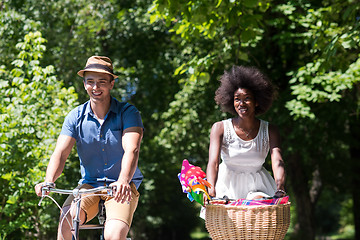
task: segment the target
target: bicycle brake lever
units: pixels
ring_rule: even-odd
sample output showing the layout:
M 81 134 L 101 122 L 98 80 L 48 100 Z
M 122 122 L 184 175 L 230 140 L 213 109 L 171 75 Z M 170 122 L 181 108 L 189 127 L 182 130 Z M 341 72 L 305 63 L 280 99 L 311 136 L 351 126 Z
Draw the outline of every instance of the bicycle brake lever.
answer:
M 41 203 L 44 198 L 43 196 L 42 196 L 38 204 L 38 206 L 41 206 Z
M 45 197 L 46 193 L 46 189 L 45 188 L 47 187 L 42 187 L 41 191 L 42 189 L 42 195 L 40 200 L 38 204 L 38 206 L 40 206 L 42 202 Z
M 112 198 L 116 192 L 117 188 L 116 186 L 111 186 L 110 190 L 109 188 L 108 191 L 108 193 Z
M 40 200 L 38 204 L 38 206 L 40 206 L 42 202 L 46 195 L 46 192 L 50 190 L 49 189 L 50 187 L 54 187 L 55 185 L 53 182 L 52 184 L 46 183 L 48 185 L 43 186 L 41 190 L 42 191 L 42 195 Z

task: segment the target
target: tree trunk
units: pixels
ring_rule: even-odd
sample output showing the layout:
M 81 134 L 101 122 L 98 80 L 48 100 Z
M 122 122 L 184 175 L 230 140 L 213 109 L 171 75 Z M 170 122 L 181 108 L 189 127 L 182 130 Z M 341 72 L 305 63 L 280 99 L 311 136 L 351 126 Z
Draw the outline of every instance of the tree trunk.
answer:
M 315 240 L 315 230 L 314 211 L 309 192 L 309 187 L 308 185 L 309 179 L 307 179 L 301 163 L 300 155 L 296 155 L 291 156 L 287 159 L 288 165 L 287 171 L 291 181 L 292 187 L 295 197 L 293 198 L 296 202 L 297 222 L 295 229 L 296 239 L 300 239 Z
M 360 195 L 359 188 L 355 186 L 359 186 L 360 182 L 359 178 L 360 177 L 356 176 L 357 180 L 354 179 L 353 184 L 353 208 L 354 216 L 355 234 L 355 239 L 360 239 L 360 204 Z M 358 170 L 359 171 L 360 171 L 359 166 L 357 166 Z M 359 172 L 356 173 L 359 174 Z M 360 152 L 360 149 L 359 150 Z M 359 159 L 358 160 L 359 162 Z
M 354 116 L 351 123 L 350 127 L 350 131 L 352 136 L 352 144 L 350 150 L 351 158 L 351 162 L 352 178 L 351 185 L 353 200 L 354 226 L 355 224 L 355 239 L 360 239 L 360 193 L 359 189 L 360 183 L 360 126 L 359 119 L 355 116 Z

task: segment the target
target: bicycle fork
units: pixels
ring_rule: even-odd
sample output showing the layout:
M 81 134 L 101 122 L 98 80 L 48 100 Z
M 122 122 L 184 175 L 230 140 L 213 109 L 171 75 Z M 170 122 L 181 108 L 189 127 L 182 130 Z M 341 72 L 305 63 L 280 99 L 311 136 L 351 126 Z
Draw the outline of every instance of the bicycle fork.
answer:
M 73 220 L 73 225 L 71 231 L 73 236 L 72 239 L 74 240 L 78 240 L 79 238 L 79 234 L 80 218 L 80 209 L 81 199 L 77 199 L 77 205 L 75 217 Z M 76 199 L 75 197 L 74 202 Z

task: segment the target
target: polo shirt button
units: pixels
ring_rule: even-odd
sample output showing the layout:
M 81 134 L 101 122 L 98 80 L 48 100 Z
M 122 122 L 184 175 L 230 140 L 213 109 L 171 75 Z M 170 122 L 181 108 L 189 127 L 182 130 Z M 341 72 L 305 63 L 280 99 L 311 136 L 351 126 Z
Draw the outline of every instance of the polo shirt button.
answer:
M 104 151 L 104 149 L 101 150 Z
M 104 164 L 107 165 L 107 163 Z

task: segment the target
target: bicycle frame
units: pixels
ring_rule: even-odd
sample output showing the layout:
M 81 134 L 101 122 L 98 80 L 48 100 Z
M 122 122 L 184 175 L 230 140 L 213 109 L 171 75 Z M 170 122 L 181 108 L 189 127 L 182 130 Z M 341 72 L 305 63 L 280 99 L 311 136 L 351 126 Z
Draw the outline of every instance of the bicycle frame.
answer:
M 107 190 L 107 194 L 105 195 L 113 196 L 113 188 L 108 186 L 103 186 L 95 188 L 89 189 L 78 189 L 76 188 L 72 190 L 59 189 L 55 188 L 54 189 L 54 185 L 47 185 L 42 187 L 42 196 L 40 200 L 38 205 L 40 206 L 42 201 L 47 195 L 47 193 L 51 192 L 55 192 L 55 193 L 72 195 L 74 196 L 74 200 L 73 201 L 76 205 L 76 209 L 75 216 L 72 221 L 73 222 L 71 231 L 73 232 L 73 240 L 77 240 L 79 239 L 80 217 L 80 206 L 83 193 L 84 194 L 94 193 L 98 192 L 102 190 Z M 65 218 L 66 213 L 63 217 Z

